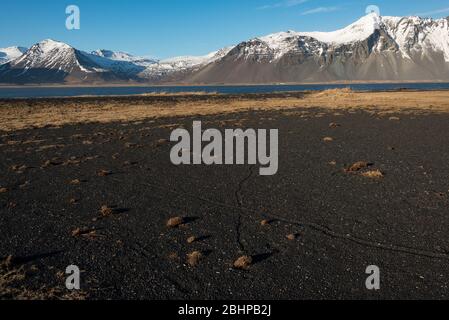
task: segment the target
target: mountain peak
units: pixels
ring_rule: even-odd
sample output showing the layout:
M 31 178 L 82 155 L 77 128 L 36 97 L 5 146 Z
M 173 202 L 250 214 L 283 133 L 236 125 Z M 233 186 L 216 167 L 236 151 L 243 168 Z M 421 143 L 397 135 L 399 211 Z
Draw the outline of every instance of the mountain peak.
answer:
M 365 16 L 366 17 L 381 17 L 381 15 L 377 12 L 373 10 L 372 11 L 367 13 Z
M 60 50 L 61 49 L 71 49 L 73 48 L 69 45 L 63 42 L 58 41 L 51 39 L 45 39 L 35 45 L 36 46 L 37 46 L 44 52 L 48 52 L 56 49 Z

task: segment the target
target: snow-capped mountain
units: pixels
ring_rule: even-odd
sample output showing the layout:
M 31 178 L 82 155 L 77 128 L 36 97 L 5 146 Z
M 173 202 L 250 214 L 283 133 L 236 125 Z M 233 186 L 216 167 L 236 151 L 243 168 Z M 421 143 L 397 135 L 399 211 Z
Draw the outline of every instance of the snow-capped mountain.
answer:
M 0 66 L 0 82 L 17 83 L 72 83 L 107 82 L 114 81 L 118 82 L 175 83 L 207 84 L 218 83 L 262 83 L 315 82 L 346 80 L 362 81 L 403 80 L 428 80 L 432 81 L 449 80 L 449 18 L 436 20 L 416 17 L 396 17 L 380 16 L 372 12 L 345 28 L 331 32 L 301 32 L 291 31 L 276 33 L 242 42 L 236 46 L 227 48 L 199 57 L 184 56 L 160 61 L 107 50 L 100 50 L 90 53 L 80 51 L 66 44 L 50 40 L 46 40 L 33 46 L 22 55 Z
M 14 47 L 0 48 L 0 65 L 6 63 L 19 57 L 28 50 L 27 49 L 27 48 L 15 46 Z
M 120 61 L 115 61 L 80 51 L 62 42 L 48 39 L 34 45 L 22 55 L 20 57 L 0 66 L 0 82 L 7 83 L 63 83 L 67 82 L 74 83 L 112 81 L 127 81 L 131 79 L 137 79 L 136 75 L 145 69 L 130 62 Z
M 449 80 L 449 19 L 424 19 L 417 17 L 384 17 L 371 13 L 345 28 L 332 32 L 298 32 L 292 31 L 277 33 L 243 42 L 230 51 L 228 55 L 189 77 L 187 82 L 212 83 L 256 83 L 279 82 L 302 82 L 348 80 Z
M 47 39 L 36 44 L 14 59 L 9 54 L 8 62 L 0 66 L 0 83 L 87 83 L 161 81 L 178 76 L 186 72 L 192 72 L 226 55 L 230 49 L 225 49 L 200 57 L 180 57 L 160 61 L 143 57 L 139 57 L 126 53 L 107 50 L 99 50 L 89 53 L 78 50 L 69 45 L 62 42 Z
M 140 66 L 148 67 L 149 66 L 158 63 L 158 60 L 153 59 L 145 57 L 134 56 L 128 53 L 124 52 L 117 52 L 109 50 L 101 49 L 94 51 L 91 54 L 112 60 L 117 61 L 121 61 L 130 62 Z
M 212 52 L 203 56 L 183 56 L 166 59 L 149 66 L 139 75 L 146 79 L 156 81 L 178 81 L 182 79 L 187 75 L 196 71 L 226 56 L 233 47 L 227 47 L 220 50 Z

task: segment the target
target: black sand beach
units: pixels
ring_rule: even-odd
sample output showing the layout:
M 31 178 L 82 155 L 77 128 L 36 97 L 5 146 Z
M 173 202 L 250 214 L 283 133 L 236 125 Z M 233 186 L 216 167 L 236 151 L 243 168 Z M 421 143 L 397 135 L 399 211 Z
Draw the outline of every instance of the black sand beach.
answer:
M 65 295 L 63 272 L 68 265 L 78 265 L 82 271 L 82 292 L 87 299 L 435 299 L 449 299 L 449 210 L 449 113 L 427 114 L 401 113 L 385 115 L 365 110 L 331 110 L 318 107 L 268 111 L 248 111 L 230 114 L 175 117 L 128 122 L 90 123 L 2 132 L 0 139 L 0 257 L 8 262 L 5 270 L 22 270 L 26 276 L 17 282 L 3 284 L 1 298 L 13 298 L 25 289 L 44 296 L 56 288 L 59 295 Z M 204 128 L 279 128 L 279 173 L 271 177 L 259 176 L 255 166 L 173 166 L 170 161 L 170 131 L 179 127 L 190 129 L 194 120 L 202 120 Z M 365 286 L 365 268 L 375 264 L 381 269 L 381 291 L 368 291 Z M 253 262 L 247 270 L 235 270 L 232 263 L 242 255 L 252 256 Z M 196 250 L 203 256 L 196 267 L 189 266 L 185 257 Z M 167 228 L 168 218 L 184 217 L 184 224 L 177 228 Z M 346 170 L 361 160 L 370 166 L 354 172 Z M 368 172 L 382 173 L 380 177 L 363 176 Z M 189 244 L 187 238 L 195 236 L 197 240 Z

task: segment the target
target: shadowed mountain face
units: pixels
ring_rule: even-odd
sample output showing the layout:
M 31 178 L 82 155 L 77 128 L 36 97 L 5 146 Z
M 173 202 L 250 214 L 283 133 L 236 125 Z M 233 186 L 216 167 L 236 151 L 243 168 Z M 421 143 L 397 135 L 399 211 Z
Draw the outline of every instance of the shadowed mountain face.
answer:
M 202 57 L 180 57 L 160 61 L 139 57 L 134 57 L 126 53 L 98 50 L 91 53 L 82 52 L 63 43 L 50 40 L 46 40 L 33 46 L 21 56 L 0 66 L 0 83 L 106 83 L 110 82 L 127 83 L 143 82 L 156 84 L 171 83 L 209 84 L 264 83 L 321 82 L 345 80 L 360 81 L 413 81 L 428 80 L 432 81 L 449 80 L 449 19 L 424 19 L 417 17 L 381 17 L 372 13 L 343 29 L 332 32 L 283 32 L 249 40 L 230 48 L 226 48 Z

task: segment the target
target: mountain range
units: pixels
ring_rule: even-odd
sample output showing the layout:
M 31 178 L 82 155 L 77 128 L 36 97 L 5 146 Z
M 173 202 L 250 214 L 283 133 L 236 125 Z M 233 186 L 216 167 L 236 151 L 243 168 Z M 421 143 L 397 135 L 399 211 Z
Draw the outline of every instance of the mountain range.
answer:
M 99 50 L 87 53 L 55 40 L 45 40 L 34 45 L 30 48 L 15 47 L 0 49 L 0 83 L 17 84 L 71 84 L 140 83 L 161 84 L 165 83 L 192 84 L 229 84 L 246 83 L 250 84 L 277 83 L 347 81 L 449 81 L 449 18 L 437 19 L 414 17 L 396 17 L 380 16 L 372 12 L 343 29 L 331 32 L 305 32 L 287 31 L 251 39 L 200 57 L 180 57 L 163 60 L 138 57 L 122 52 L 115 52 L 108 50 Z

